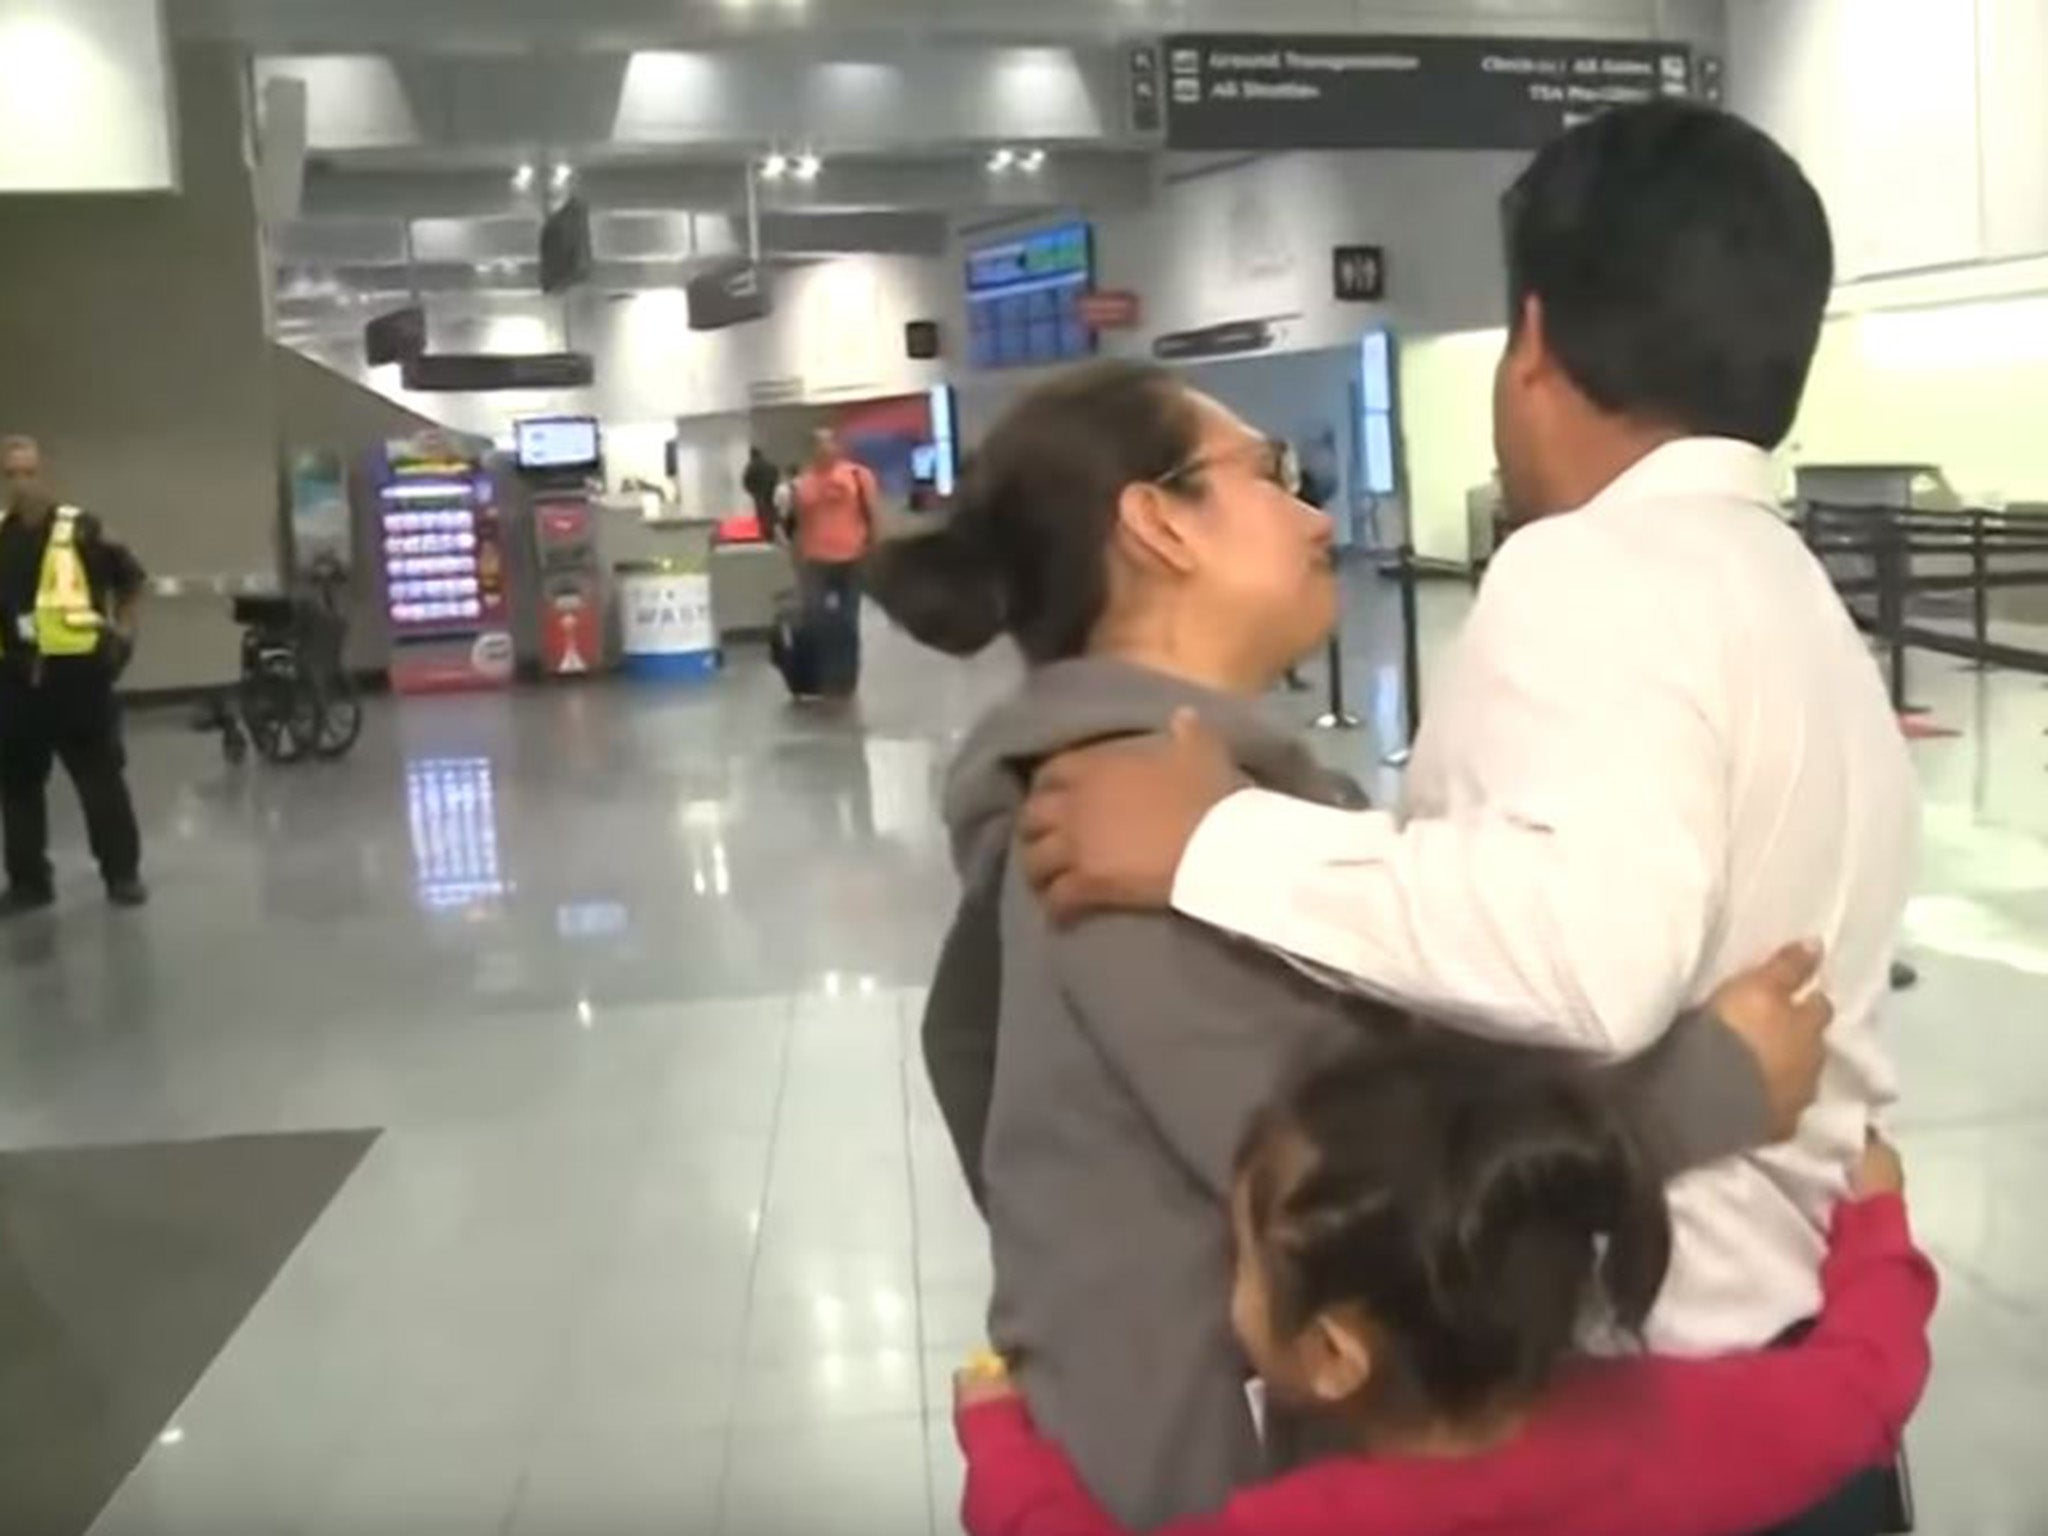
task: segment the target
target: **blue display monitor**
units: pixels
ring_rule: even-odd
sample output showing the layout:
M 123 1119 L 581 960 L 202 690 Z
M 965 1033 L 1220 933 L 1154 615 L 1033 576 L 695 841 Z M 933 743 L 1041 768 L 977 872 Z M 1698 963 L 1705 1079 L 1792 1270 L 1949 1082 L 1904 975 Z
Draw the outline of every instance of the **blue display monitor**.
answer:
M 1041 366 L 1083 359 L 1096 352 L 1096 333 L 1080 316 L 1080 299 L 1094 287 L 1093 232 L 1089 223 L 1075 221 L 975 248 L 967 256 L 966 275 L 970 365 L 983 369 Z

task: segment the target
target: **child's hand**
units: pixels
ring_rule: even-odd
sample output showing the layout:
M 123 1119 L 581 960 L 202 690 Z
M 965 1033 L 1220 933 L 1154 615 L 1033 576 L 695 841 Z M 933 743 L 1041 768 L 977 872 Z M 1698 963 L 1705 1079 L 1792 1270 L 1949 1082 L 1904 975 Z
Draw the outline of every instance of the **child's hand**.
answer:
M 1865 1199 L 1888 1194 L 1904 1194 L 1905 1176 L 1902 1161 L 1896 1149 L 1873 1129 L 1867 1140 L 1865 1152 L 1851 1179 L 1851 1191 L 1854 1198 Z
M 956 1411 L 1014 1399 L 1020 1395 L 1003 1357 L 991 1350 L 979 1350 L 971 1357 L 967 1365 L 955 1373 L 954 1382 Z

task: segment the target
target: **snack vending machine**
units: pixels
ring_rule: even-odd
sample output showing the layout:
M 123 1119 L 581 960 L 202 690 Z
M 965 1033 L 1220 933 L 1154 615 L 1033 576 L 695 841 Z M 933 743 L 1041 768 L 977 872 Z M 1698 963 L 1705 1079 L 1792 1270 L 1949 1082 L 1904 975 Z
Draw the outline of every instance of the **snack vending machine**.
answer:
M 379 547 L 388 623 L 393 642 L 392 686 L 400 694 L 506 686 L 513 676 L 515 651 L 510 631 L 503 526 L 492 479 L 480 453 L 440 433 L 387 442 L 379 503 Z

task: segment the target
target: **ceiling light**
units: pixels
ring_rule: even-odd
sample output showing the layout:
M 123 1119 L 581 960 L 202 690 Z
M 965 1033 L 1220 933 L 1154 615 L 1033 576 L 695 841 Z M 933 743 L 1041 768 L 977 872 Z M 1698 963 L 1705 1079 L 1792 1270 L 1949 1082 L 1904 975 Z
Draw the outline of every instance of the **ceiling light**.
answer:
M 574 177 L 574 168 L 565 162 L 556 164 L 553 169 L 551 178 L 553 187 L 558 190 L 567 186 Z
M 531 163 L 521 163 L 513 173 L 512 182 L 516 191 L 523 192 L 530 190 L 534 182 L 535 168 Z
M 806 182 L 816 180 L 822 169 L 822 161 L 817 155 L 807 153 L 796 158 L 793 164 L 792 171 L 796 180 Z
M 1028 173 L 1036 173 L 1042 170 L 1046 161 L 1046 153 L 1041 149 L 1033 149 L 1021 155 L 1018 162 L 1022 170 Z
M 1008 170 L 1014 162 L 1016 157 L 1013 151 L 1007 148 L 999 148 L 988 159 L 988 170 L 999 172 Z
M 780 153 L 771 153 L 762 160 L 759 169 L 761 179 L 771 181 L 780 179 L 789 169 L 789 162 L 787 157 Z

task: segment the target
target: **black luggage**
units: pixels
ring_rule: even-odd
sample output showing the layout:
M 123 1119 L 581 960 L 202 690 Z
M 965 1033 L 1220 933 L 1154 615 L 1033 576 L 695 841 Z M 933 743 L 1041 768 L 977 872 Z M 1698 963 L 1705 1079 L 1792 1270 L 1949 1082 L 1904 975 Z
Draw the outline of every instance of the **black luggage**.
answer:
M 826 592 L 810 607 L 795 594 L 785 594 L 777 600 L 770 655 L 792 697 L 801 700 L 850 697 L 857 687 L 859 665 L 858 597 Z

